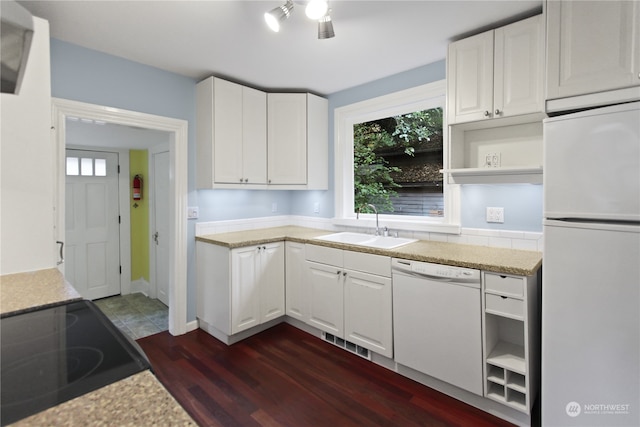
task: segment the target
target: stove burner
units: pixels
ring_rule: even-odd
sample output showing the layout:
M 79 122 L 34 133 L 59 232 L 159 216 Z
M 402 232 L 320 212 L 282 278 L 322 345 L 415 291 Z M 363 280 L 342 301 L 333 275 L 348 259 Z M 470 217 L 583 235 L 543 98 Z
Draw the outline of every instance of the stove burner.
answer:
M 56 393 L 93 373 L 102 362 L 104 358 L 103 352 L 95 348 L 83 347 L 75 347 L 62 350 L 40 353 L 19 361 L 1 370 L 2 381 L 13 385 L 9 387 L 3 387 L 0 392 L 3 405 L 14 405 L 41 398 Z

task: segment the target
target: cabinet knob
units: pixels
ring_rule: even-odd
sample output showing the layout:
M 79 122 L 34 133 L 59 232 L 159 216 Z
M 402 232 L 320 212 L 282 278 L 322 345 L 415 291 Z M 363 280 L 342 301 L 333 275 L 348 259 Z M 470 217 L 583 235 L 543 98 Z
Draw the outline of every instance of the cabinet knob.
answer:
M 246 184 L 248 182 L 248 178 L 245 178 L 244 181 Z
M 489 117 L 490 116 L 490 112 L 486 110 L 484 113 L 485 118 L 486 117 Z
M 243 182 L 243 178 L 241 178 L 239 180 L 241 184 Z
M 497 116 L 501 114 L 501 111 L 498 109 L 495 110 L 495 115 Z
M 337 272 L 337 275 L 340 275 L 342 273 L 339 269 Z

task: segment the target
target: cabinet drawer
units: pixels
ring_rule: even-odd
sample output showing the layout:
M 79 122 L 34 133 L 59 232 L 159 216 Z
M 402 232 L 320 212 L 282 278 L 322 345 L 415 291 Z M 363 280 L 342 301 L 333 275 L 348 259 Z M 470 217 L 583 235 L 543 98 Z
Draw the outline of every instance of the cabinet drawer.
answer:
M 523 290 L 524 288 L 523 279 L 518 277 L 505 276 L 496 274 L 490 274 L 488 273 L 484 275 L 485 291 L 507 296 L 519 297 L 522 298 L 524 294 Z
M 391 277 L 391 258 L 387 256 L 378 255 L 346 250 L 344 252 L 344 267 L 348 269 L 386 277 Z
M 485 310 L 486 312 L 503 316 L 520 320 L 524 320 L 524 302 L 521 300 L 497 295 L 487 294 L 485 296 Z
M 312 261 L 324 264 L 326 264 L 338 267 L 343 267 L 343 250 L 323 246 L 307 244 L 305 248 L 305 256 L 306 260 Z

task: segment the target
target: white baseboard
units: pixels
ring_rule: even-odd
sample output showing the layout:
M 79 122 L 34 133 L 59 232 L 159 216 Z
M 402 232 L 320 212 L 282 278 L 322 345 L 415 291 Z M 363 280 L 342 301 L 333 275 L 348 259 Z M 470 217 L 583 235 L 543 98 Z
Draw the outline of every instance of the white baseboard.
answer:
M 145 296 L 150 297 L 150 293 L 151 289 L 150 283 L 145 280 L 145 279 L 141 277 L 142 278 L 132 281 L 131 280 L 130 292 L 133 293 L 143 293 Z

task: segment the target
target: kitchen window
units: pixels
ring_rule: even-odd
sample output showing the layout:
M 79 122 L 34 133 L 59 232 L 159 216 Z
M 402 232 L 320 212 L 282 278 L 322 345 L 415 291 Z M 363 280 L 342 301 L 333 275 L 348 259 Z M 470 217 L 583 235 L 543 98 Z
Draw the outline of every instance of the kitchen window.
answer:
M 396 230 L 414 230 L 458 233 L 459 229 L 459 186 L 447 184 L 440 171 L 446 167 L 448 149 L 444 113 L 446 84 L 443 80 L 338 108 L 335 111 L 335 166 L 336 222 L 343 225 L 368 227 L 369 223 L 362 220 L 373 220 L 373 209 L 366 207 L 372 203 L 378 211 L 381 225 Z M 421 176 L 412 178 L 418 171 Z

